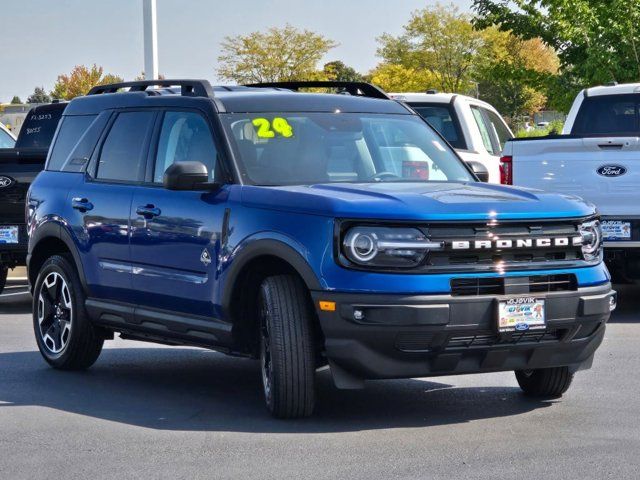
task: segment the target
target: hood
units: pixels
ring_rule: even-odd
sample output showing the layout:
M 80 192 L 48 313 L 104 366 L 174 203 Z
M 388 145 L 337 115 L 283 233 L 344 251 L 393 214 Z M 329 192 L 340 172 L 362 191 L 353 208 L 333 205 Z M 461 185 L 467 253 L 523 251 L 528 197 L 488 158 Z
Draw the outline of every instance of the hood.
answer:
M 407 183 L 380 182 L 361 184 L 320 184 L 304 186 L 286 186 L 276 187 L 242 186 L 242 204 L 256 208 L 264 208 L 342 218 L 364 218 L 410 220 L 467 220 L 572 218 L 589 216 L 595 213 L 595 206 L 575 196 L 548 193 L 541 191 L 475 182 L 471 183 L 432 182 Z

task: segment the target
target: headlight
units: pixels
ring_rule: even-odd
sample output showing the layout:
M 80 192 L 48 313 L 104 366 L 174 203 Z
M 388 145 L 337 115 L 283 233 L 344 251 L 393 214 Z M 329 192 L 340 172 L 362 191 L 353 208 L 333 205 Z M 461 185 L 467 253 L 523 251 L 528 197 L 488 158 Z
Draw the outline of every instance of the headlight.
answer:
M 405 267 L 413 267 L 419 265 L 431 249 L 443 249 L 443 244 L 439 242 L 431 242 L 419 229 L 411 228 L 391 227 L 357 226 L 346 231 L 342 239 L 341 251 L 350 262 L 363 266 L 400 268 Z
M 600 222 L 599 220 L 593 220 L 580 224 L 578 228 L 579 233 L 582 238 L 582 252 L 585 260 L 594 260 L 600 257 L 602 246 L 602 234 Z

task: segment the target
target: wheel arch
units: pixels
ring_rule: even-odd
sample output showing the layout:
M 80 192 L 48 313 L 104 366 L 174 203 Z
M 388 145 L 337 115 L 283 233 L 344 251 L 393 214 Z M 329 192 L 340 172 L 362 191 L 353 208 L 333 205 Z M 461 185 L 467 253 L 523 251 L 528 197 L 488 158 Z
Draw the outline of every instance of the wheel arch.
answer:
M 270 239 L 261 239 L 252 241 L 242 248 L 233 259 L 226 274 L 221 299 L 221 304 L 224 316 L 233 322 L 233 334 L 236 347 L 250 353 L 255 353 L 255 342 L 254 333 L 255 319 L 253 314 L 259 286 L 266 277 L 279 274 L 291 274 L 297 276 L 309 291 L 322 289 L 321 284 L 313 270 L 302 254 L 293 247 L 280 240 Z M 311 296 L 309 296 L 310 305 L 313 307 Z M 315 328 L 320 328 L 318 323 Z
M 53 255 L 58 254 L 67 254 L 71 256 L 85 293 L 88 293 L 87 285 L 82 264 L 74 242 L 70 234 L 60 223 L 54 221 L 50 221 L 39 226 L 31 236 L 29 240 L 29 246 L 27 258 L 27 274 L 31 291 L 33 288 L 40 268 L 47 259 Z

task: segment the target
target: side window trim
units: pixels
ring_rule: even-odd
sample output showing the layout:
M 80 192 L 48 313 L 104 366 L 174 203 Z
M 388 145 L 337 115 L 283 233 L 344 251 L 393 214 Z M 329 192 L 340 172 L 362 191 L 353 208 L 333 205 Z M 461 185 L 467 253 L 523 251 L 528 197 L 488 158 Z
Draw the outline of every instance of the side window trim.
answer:
M 97 144 L 88 166 L 87 171 L 87 177 L 90 182 L 113 184 L 122 184 L 137 185 L 144 182 L 145 160 L 148 156 L 152 135 L 154 131 L 158 116 L 158 110 L 150 108 L 137 108 L 133 109 L 117 109 L 112 111 L 112 115 Z M 109 135 L 119 115 L 123 113 L 132 113 L 135 112 L 151 112 L 154 116 L 151 122 L 152 127 L 148 129 L 144 138 L 144 150 L 141 156 L 141 160 L 139 170 L 136 181 L 128 181 L 105 179 L 101 179 L 97 178 L 97 172 L 99 161 L 105 142 Z

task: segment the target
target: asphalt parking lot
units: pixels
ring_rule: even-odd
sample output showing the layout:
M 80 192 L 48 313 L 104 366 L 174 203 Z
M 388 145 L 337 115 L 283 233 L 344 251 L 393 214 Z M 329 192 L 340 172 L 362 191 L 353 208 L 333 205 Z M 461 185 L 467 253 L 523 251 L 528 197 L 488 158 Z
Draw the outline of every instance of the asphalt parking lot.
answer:
M 523 398 L 511 373 L 370 383 L 364 391 L 336 391 L 326 371 L 319 375 L 319 397 L 315 417 L 301 421 L 272 420 L 262 403 L 259 369 L 257 363 L 197 349 L 164 347 L 117 340 L 108 343 L 96 365 L 85 373 L 56 372 L 47 367 L 37 351 L 32 334 L 29 297 L 20 281 L 13 280 L 0 300 L 0 479 L 67 478 L 308 478 L 417 479 L 490 478 L 637 479 L 640 472 L 640 287 L 620 286 L 620 307 L 613 317 L 592 370 L 579 373 L 569 393 L 559 401 L 540 401 Z

